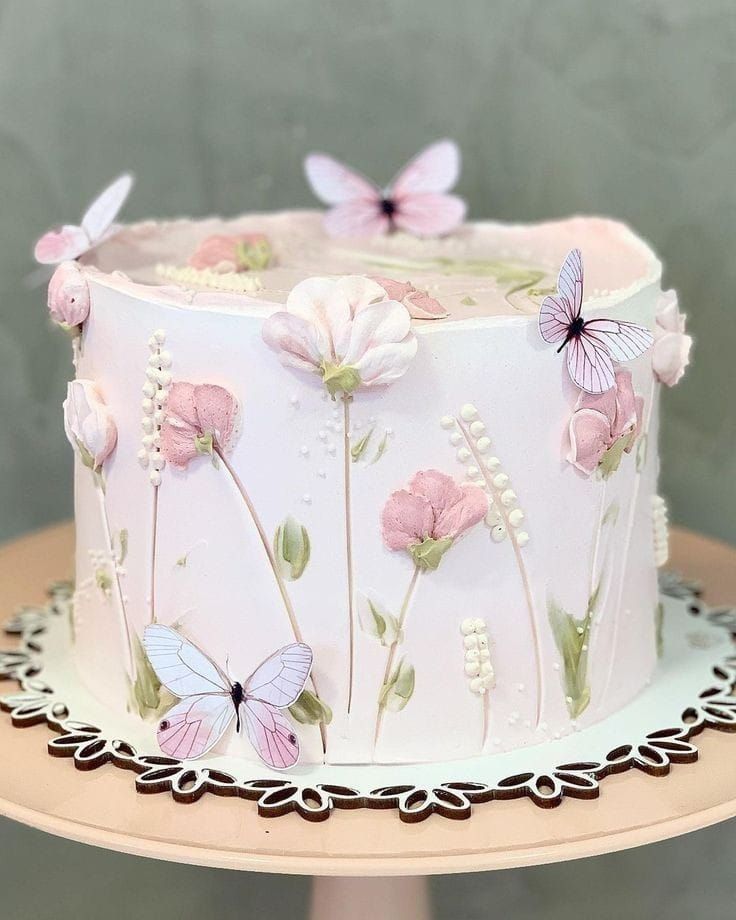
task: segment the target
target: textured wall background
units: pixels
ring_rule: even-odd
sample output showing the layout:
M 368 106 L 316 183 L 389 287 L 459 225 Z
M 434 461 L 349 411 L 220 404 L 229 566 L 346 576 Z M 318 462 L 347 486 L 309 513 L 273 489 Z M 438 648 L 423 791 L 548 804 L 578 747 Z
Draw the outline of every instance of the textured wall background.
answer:
M 507 0 L 371 0 L 329 0 L 318 4 L 295 0 L 128 0 L 119 4 L 64 0 L 5 0 L 0 5 L 0 533 L 4 538 L 71 513 L 71 454 L 63 437 L 60 405 L 71 368 L 68 341 L 47 325 L 43 290 L 28 291 L 20 281 L 31 269 L 31 243 L 48 225 L 77 219 L 90 196 L 119 171 L 132 168 L 139 180 L 125 218 L 225 213 L 311 204 L 299 165 L 306 150 L 323 147 L 382 179 L 426 142 L 447 134 L 458 139 L 466 158 L 461 187 L 474 216 L 529 221 L 576 212 L 603 212 L 629 221 L 664 256 L 667 283 L 677 288 L 698 342 L 694 366 L 682 386 L 666 395 L 662 483 L 677 521 L 736 541 L 736 409 L 735 405 L 736 291 L 736 7 L 732 0 Z M 683 841 L 579 865 L 436 883 L 442 917 L 516 916 L 593 914 L 592 888 L 598 917 L 693 916 L 694 906 L 683 894 L 683 882 L 709 865 L 710 917 L 731 917 L 729 886 L 715 870 L 731 829 L 722 827 Z M 272 900 L 279 915 L 291 914 L 303 891 L 302 885 L 162 866 L 83 850 L 2 825 L 4 850 L 30 865 L 55 860 L 67 867 L 55 884 L 36 891 L 30 908 L 19 892 L 7 918 L 155 916 L 161 900 L 150 893 L 166 885 L 171 916 L 198 916 L 203 904 L 245 917 L 263 917 Z M 120 887 L 122 901 L 139 895 L 141 904 L 104 908 L 88 901 L 88 871 Z M 670 873 L 673 858 L 692 874 Z M 4 862 L 5 882 L 20 877 Z M 625 873 L 629 892 L 614 881 Z

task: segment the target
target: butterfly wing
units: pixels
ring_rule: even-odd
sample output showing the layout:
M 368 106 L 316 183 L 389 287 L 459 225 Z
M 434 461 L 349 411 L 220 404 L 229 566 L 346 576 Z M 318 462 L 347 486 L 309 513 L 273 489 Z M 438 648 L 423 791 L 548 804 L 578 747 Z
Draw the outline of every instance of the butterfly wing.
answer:
M 389 218 L 381 212 L 379 202 L 363 199 L 355 199 L 330 208 L 324 217 L 324 227 L 329 236 L 336 238 L 351 238 L 355 239 L 371 237 L 388 232 L 390 225 Z
M 612 358 L 605 344 L 598 341 L 593 335 L 588 335 L 584 329 L 581 334 L 570 340 L 567 347 L 567 363 L 569 374 L 576 385 L 581 389 L 592 394 L 601 394 L 611 389 L 615 383 L 615 378 Z
M 157 738 L 161 750 L 169 756 L 181 759 L 198 758 L 210 751 L 223 736 L 235 715 L 235 709 L 230 696 L 218 695 L 199 695 L 181 701 L 172 708 L 160 722 L 157 731 Z
M 55 265 L 67 260 L 75 260 L 89 249 L 90 242 L 84 230 L 80 227 L 72 225 L 65 225 L 59 229 L 50 231 L 43 235 L 37 242 L 34 249 L 34 257 L 39 264 L 50 265 Z
M 403 168 L 391 184 L 387 193 L 395 205 L 393 220 L 397 227 L 420 237 L 437 236 L 447 234 L 463 222 L 466 211 L 465 201 L 455 196 L 446 194 L 456 183 L 460 172 L 461 156 L 457 145 L 449 140 L 442 140 L 429 146 L 422 151 Z
M 82 219 L 81 226 L 89 240 L 89 247 L 100 241 L 110 228 L 119 213 L 129 194 L 134 181 L 132 175 L 125 173 L 117 178 L 101 192 L 88 208 Z
M 584 330 L 588 337 L 592 337 L 598 342 L 606 346 L 612 358 L 618 361 L 627 361 L 632 360 L 640 356 L 652 346 L 654 339 L 649 329 L 636 323 L 603 319 L 594 319 L 586 322 Z
M 173 694 L 181 698 L 207 694 L 225 695 L 229 703 L 231 686 L 227 677 L 204 653 L 174 630 L 163 625 L 155 624 L 146 627 L 144 631 L 143 642 L 147 656 L 159 680 Z
M 364 200 L 380 202 L 381 196 L 380 189 L 369 179 L 328 155 L 319 153 L 312 153 L 305 158 L 304 167 L 306 177 L 315 196 L 328 205 L 337 205 L 356 200 Z
M 294 643 L 279 650 L 260 665 L 247 680 L 244 686 L 245 696 L 281 709 L 291 705 L 299 696 L 303 690 L 311 669 L 313 657 L 311 649 L 305 643 Z
M 264 762 L 275 769 L 286 769 L 294 765 L 299 757 L 299 742 L 292 726 L 284 715 L 274 706 L 257 699 L 246 698 L 242 706 L 242 710 L 247 733 L 254 748 Z
M 541 305 L 538 321 L 540 333 L 545 341 L 551 344 L 563 341 L 568 334 L 570 326 L 580 314 L 582 305 L 583 283 L 583 270 L 582 255 L 578 248 L 568 254 L 560 270 L 557 283 L 558 293 L 544 298 Z
M 430 193 L 408 195 L 396 202 L 393 220 L 397 227 L 417 237 L 433 237 L 446 235 L 459 226 L 465 217 L 466 209 L 465 201 L 455 196 Z

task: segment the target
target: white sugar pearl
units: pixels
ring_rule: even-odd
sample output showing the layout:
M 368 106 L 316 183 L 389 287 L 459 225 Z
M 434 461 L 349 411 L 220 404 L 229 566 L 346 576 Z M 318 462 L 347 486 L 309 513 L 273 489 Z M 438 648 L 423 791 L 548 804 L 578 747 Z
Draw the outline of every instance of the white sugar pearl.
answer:
M 457 458 L 460 462 L 465 463 L 470 459 L 471 455 L 470 451 L 467 448 L 463 447 L 457 451 Z
M 446 415 L 441 418 L 440 423 L 441 427 L 445 429 L 452 429 L 455 425 L 455 420 L 453 416 Z
M 148 366 L 158 372 L 159 358 L 157 353 L 150 356 L 148 360 Z
M 494 456 L 491 456 L 485 460 L 485 465 L 488 470 L 492 472 L 497 469 L 500 465 L 500 459 Z
M 485 432 L 486 428 L 485 424 L 479 420 L 475 420 L 470 426 L 470 432 L 473 437 L 479 438 Z
M 465 654 L 465 658 L 466 662 L 476 662 L 480 660 L 480 651 L 476 648 L 472 648 L 467 650 Z
M 165 371 L 161 371 L 158 375 L 158 381 L 162 387 L 167 387 L 171 384 L 172 380 L 172 376 L 169 372 Z
M 470 404 L 466 404 L 461 407 L 460 413 L 463 420 L 469 422 L 475 419 L 478 415 L 478 411 L 474 405 Z
M 483 677 L 484 685 L 485 688 L 488 689 L 492 688 L 494 686 L 495 678 L 495 674 L 491 668 L 491 672 Z
M 508 475 L 504 473 L 499 473 L 494 476 L 493 481 L 493 485 L 497 488 L 501 488 L 505 487 L 508 483 L 509 479 Z
M 153 420 L 149 417 L 143 417 L 141 421 L 141 425 L 144 432 L 149 433 L 153 431 L 154 425 Z
M 516 493 L 511 489 L 506 489 L 501 496 L 501 500 L 504 506 L 509 507 L 516 501 L 517 497 Z
M 506 538 L 507 534 L 506 527 L 502 524 L 498 524 L 492 528 L 491 532 L 491 536 L 494 542 L 500 543 Z
M 522 547 L 528 544 L 530 538 L 528 532 L 522 531 L 517 534 L 517 544 Z
M 477 642 L 479 649 L 483 650 L 488 648 L 488 639 L 486 635 L 482 634 L 477 637 Z
M 153 335 L 148 340 L 147 344 L 150 350 L 155 351 L 158 349 L 158 343 Z
M 172 362 L 172 357 L 170 352 L 166 351 L 160 351 L 159 357 L 160 365 L 167 368 L 171 366 Z
M 491 446 L 491 442 L 489 438 L 484 436 L 479 438 L 477 442 L 477 448 L 480 453 L 484 453 L 488 451 Z
M 153 414 L 153 419 L 156 424 L 159 425 L 163 424 L 165 417 L 165 412 L 161 409 L 157 409 Z
M 151 461 L 151 465 L 153 469 L 157 471 L 161 471 L 165 466 L 166 462 L 162 454 L 158 452 L 154 452 L 150 457 Z
M 471 479 L 477 479 L 480 475 L 480 470 L 475 466 L 470 465 L 467 470 L 467 477 Z
M 318 432 L 318 436 L 319 440 L 323 441 L 323 442 L 327 440 L 328 436 L 328 434 L 326 430 L 323 429 Z
M 482 661 L 486 661 L 490 660 L 490 652 L 488 648 L 479 649 L 479 659 Z
M 511 511 L 508 516 L 510 524 L 514 527 L 518 527 L 524 519 L 524 512 L 518 508 Z
M 457 432 L 453 432 L 449 438 L 450 443 L 454 446 L 456 446 L 462 443 L 463 439 L 461 434 Z
M 153 486 L 160 486 L 162 477 L 160 472 L 155 470 L 150 473 L 149 477 L 150 481 Z
M 141 403 L 141 407 L 144 413 L 149 414 L 153 413 L 155 408 L 153 401 L 149 398 L 145 398 Z
M 147 399 L 151 399 L 155 394 L 155 387 L 153 383 L 149 379 L 144 385 L 142 389 L 142 393 Z
M 149 455 L 147 450 L 142 449 L 137 452 L 137 458 L 140 465 L 144 468 L 148 467 L 149 459 Z
M 476 633 L 484 632 L 486 628 L 485 622 L 481 617 L 477 617 L 473 619 L 474 629 Z
M 502 523 L 503 519 L 499 511 L 493 506 L 491 506 L 488 511 L 485 520 L 488 526 L 493 527 L 497 525 Z
M 473 618 L 465 618 L 462 622 L 460 628 L 463 635 L 467 636 L 471 635 L 474 631 L 474 622 Z
M 483 680 L 478 677 L 474 677 L 470 682 L 470 690 L 476 693 L 481 693 L 485 690 L 485 686 Z
M 465 673 L 467 676 L 472 677 L 478 676 L 481 672 L 481 665 L 477 662 L 467 662 L 464 667 Z
M 493 673 L 493 668 L 489 661 L 484 661 L 480 667 L 480 673 L 484 676 L 488 675 Z
M 152 433 L 151 435 L 145 435 L 142 439 L 142 443 L 145 448 L 150 448 L 153 446 L 154 440 Z
M 153 333 L 153 337 L 158 344 L 162 344 L 166 338 L 166 332 L 162 329 L 158 329 Z
M 464 636 L 463 644 L 465 649 L 470 649 L 478 647 L 478 637 L 474 634 L 470 634 Z
M 154 383 L 157 381 L 158 371 L 157 367 L 148 367 L 146 371 L 146 375 L 147 379 Z

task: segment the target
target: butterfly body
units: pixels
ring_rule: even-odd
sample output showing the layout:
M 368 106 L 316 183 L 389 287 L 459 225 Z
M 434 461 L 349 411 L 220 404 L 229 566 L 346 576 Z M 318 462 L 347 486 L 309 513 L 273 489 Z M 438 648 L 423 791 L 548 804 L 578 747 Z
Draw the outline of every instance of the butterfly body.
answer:
M 208 753 L 222 738 L 234 719 L 238 734 L 244 724 L 246 734 L 261 759 L 274 769 L 286 769 L 298 761 L 299 743 L 291 724 L 282 711 L 294 703 L 303 690 L 311 669 L 313 652 L 304 643 L 295 643 L 280 649 L 260 664 L 244 683 L 231 681 L 221 669 L 199 649 L 173 629 L 156 624 L 144 629 L 144 645 L 148 658 L 161 683 L 179 699 L 158 725 L 157 738 L 163 752 L 178 759 L 193 759 Z
M 427 147 L 405 166 L 388 186 L 382 189 L 372 181 L 326 154 L 312 153 L 305 159 L 305 172 L 314 194 L 330 207 L 324 220 L 326 232 L 333 237 L 367 237 L 400 230 L 422 237 L 440 236 L 450 232 L 462 222 L 465 212 L 465 204 L 461 199 L 448 193 L 458 179 L 460 167 L 460 153 L 453 141 L 443 140 Z
M 632 360 L 644 353 L 653 344 L 653 336 L 647 328 L 635 323 L 601 318 L 587 319 L 582 315 L 583 289 L 583 263 L 581 251 L 576 248 L 568 254 L 559 273 L 557 294 L 545 297 L 541 305 L 538 323 L 541 336 L 548 344 L 558 344 L 557 353 L 567 349 L 567 368 L 573 382 L 581 389 L 592 394 L 605 393 L 615 385 L 614 359 L 618 361 Z

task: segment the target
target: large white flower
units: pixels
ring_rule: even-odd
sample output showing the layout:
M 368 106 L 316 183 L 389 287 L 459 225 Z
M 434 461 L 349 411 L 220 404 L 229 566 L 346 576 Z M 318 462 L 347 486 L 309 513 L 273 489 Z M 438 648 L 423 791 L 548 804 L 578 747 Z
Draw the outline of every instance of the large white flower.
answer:
M 349 395 L 361 388 L 390 383 L 404 374 L 417 351 L 417 341 L 411 330 L 411 316 L 402 304 L 388 299 L 385 290 L 373 280 L 357 276 L 347 276 L 338 279 L 310 278 L 296 285 L 287 297 L 286 310 L 275 313 L 266 320 L 263 327 L 263 340 L 279 354 L 285 364 L 318 374 L 333 397 L 339 393 Z
M 657 313 L 656 318 L 652 364 L 655 375 L 659 381 L 670 387 L 676 385 L 683 376 L 688 365 L 693 340 L 686 332 L 686 317 L 679 311 L 676 293 L 669 291 L 662 294 L 660 308 Z
M 84 464 L 93 470 L 98 471 L 115 446 L 117 438 L 117 430 L 111 414 L 95 385 L 91 380 L 78 379 L 68 383 L 67 397 L 63 404 L 66 435 L 73 447 L 77 449 Z

